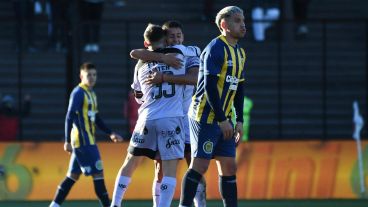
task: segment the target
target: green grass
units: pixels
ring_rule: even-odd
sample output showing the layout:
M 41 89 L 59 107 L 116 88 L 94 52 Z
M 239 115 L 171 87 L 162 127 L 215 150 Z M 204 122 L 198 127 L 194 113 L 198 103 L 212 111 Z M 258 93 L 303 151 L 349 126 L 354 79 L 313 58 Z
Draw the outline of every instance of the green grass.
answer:
M 245 200 L 239 201 L 238 207 L 368 207 L 368 200 L 362 199 L 339 199 L 329 200 L 324 200 Z M 47 207 L 50 202 L 48 201 L 0 201 L 0 207 L 38 207 L 42 206 Z M 69 207 L 100 207 L 98 201 L 66 201 L 62 206 Z M 152 202 L 145 200 L 138 201 L 123 201 L 123 207 L 148 207 L 152 206 Z M 219 201 L 214 201 L 212 200 L 207 202 L 207 207 L 221 207 L 223 202 Z M 178 201 L 173 201 L 172 207 L 178 206 Z

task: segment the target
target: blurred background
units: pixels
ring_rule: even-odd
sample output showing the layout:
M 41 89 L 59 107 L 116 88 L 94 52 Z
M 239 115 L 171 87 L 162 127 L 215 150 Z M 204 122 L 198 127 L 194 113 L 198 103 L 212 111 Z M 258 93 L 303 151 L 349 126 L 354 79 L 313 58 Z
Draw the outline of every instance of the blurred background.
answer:
M 249 132 L 246 139 L 251 146 L 263 143 L 281 145 L 280 149 L 289 150 L 283 144 L 293 143 L 301 141 L 323 147 L 337 144 L 336 154 L 342 151 L 343 146 L 352 146 L 348 153 L 354 166 L 356 153 L 352 135 L 354 128 L 352 103 L 357 100 L 364 121 L 367 122 L 368 76 L 368 1 L 362 0 L 177 0 L 105 0 L 88 14 L 84 0 L 9 0 L 0 2 L 0 93 L 1 101 L 0 130 L 0 141 L 4 141 L 0 153 L 0 157 L 4 154 L 7 144 L 25 142 L 40 143 L 52 141 L 62 142 L 64 138 L 64 120 L 70 92 L 79 81 L 79 65 L 86 60 L 97 64 L 99 78 L 96 89 L 99 100 L 99 110 L 106 123 L 114 130 L 126 137 L 130 136 L 129 128 L 136 118 L 131 112 L 129 95 L 135 61 L 129 58 L 129 52 L 135 48 L 143 48 L 143 31 L 148 23 L 161 24 L 168 20 L 178 20 L 184 25 L 185 45 L 196 45 L 203 49 L 209 41 L 220 34 L 214 22 L 214 17 L 221 8 L 230 5 L 237 5 L 245 11 L 247 35 L 239 44 L 245 49 L 247 56 L 245 74 L 246 78 L 245 91 L 248 100 L 244 112 L 248 119 Z M 362 138 L 367 138 L 367 131 L 364 127 L 361 133 Z M 101 132 L 99 140 L 109 141 Z M 316 155 L 312 152 L 305 153 L 310 157 L 318 156 L 319 150 Z M 358 192 L 355 196 L 339 196 L 349 198 L 360 197 Z M 261 147 L 259 153 L 267 152 Z M 368 152 L 362 157 L 367 159 Z M 62 150 L 61 143 L 57 146 Z

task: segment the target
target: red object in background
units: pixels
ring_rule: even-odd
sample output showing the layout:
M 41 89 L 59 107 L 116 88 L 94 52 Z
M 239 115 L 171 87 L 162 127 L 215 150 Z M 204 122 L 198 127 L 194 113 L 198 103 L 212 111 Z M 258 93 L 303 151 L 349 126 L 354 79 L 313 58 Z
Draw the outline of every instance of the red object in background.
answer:
M 132 133 L 133 133 L 136 122 L 138 118 L 138 110 L 140 106 L 136 101 L 133 93 L 129 93 L 128 98 L 127 104 L 125 104 L 125 115 L 128 120 L 129 124 L 129 132 Z
M 17 116 L 8 116 L 1 114 L 0 115 L 0 141 L 15 141 L 17 137 L 18 128 L 19 124 L 19 120 Z

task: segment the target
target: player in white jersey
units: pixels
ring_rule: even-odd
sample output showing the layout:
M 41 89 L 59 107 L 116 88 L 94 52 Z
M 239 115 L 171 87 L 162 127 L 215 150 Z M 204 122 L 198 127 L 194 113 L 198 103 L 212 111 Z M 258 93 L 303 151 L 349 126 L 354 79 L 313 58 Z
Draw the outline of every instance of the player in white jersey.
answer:
M 186 57 L 186 62 L 185 66 L 186 70 L 186 75 L 177 75 L 163 74 L 160 72 L 154 72 L 147 82 L 153 84 L 160 84 L 163 78 L 167 82 L 177 84 L 185 84 L 184 99 L 183 103 L 184 121 L 185 145 L 185 157 L 189 166 L 191 160 L 189 126 L 188 117 L 187 115 L 189 107 L 195 88 L 197 81 L 200 50 L 196 49 L 198 56 L 192 57 Z M 164 23 L 163 28 L 166 32 L 167 37 L 166 41 L 169 46 L 178 45 L 182 44 L 184 40 L 184 37 L 182 25 L 176 21 L 168 21 Z M 144 49 L 136 49 L 131 52 L 131 56 L 136 59 L 161 61 L 172 66 L 177 67 L 180 65 L 176 59 L 170 56 L 151 52 Z M 160 198 L 160 189 L 162 177 L 162 168 L 159 160 L 155 161 L 155 177 L 152 189 L 154 207 L 159 206 L 158 202 Z M 206 207 L 206 191 L 204 178 L 198 186 L 196 195 L 194 199 L 194 203 L 196 207 Z
M 125 161 L 120 170 L 115 183 L 113 197 L 111 206 L 120 206 L 122 199 L 131 179 L 132 174 L 138 165 L 143 155 L 153 159 L 160 158 L 164 167 L 161 191 L 160 206 L 165 207 L 169 207 L 171 203 L 175 190 L 176 184 L 176 171 L 178 160 L 184 157 L 183 109 L 182 107 L 184 86 L 165 82 L 153 85 L 144 81 L 155 71 L 159 71 L 163 74 L 170 74 L 181 75 L 185 74 L 185 68 L 174 69 L 162 63 L 152 61 L 148 62 L 139 61 L 136 66 L 132 88 L 142 96 L 138 97 L 142 103 L 138 111 L 139 117 L 130 142 L 127 155 Z M 145 46 L 151 50 L 158 53 L 174 53 L 177 57 L 185 62 L 184 56 L 196 56 L 195 52 L 183 46 L 177 46 L 170 48 L 165 48 L 165 33 L 160 26 L 149 24 L 144 32 Z

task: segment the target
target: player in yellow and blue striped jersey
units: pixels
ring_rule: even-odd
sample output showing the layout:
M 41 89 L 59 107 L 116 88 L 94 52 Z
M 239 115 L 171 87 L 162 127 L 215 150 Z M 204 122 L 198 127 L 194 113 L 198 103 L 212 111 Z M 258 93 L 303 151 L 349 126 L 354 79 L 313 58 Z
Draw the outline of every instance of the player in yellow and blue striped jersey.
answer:
M 198 78 L 197 89 L 194 96 L 188 113 L 189 119 L 192 159 L 190 167 L 183 178 L 180 202 L 180 207 L 192 206 L 193 198 L 195 195 L 197 187 L 203 175 L 207 171 L 211 158 L 216 159 L 216 163 L 219 170 L 219 188 L 223 201 L 224 206 L 237 207 L 236 165 L 235 160 L 236 146 L 236 142 L 242 135 L 242 131 L 244 95 L 243 89 L 244 85 L 244 74 L 245 52 L 238 44 L 239 39 L 243 38 L 246 32 L 243 12 L 239 7 L 233 6 L 228 6 L 219 11 L 216 17 L 216 23 L 222 34 L 211 41 L 203 51 L 201 57 Z M 233 104 L 237 115 L 237 122 L 234 129 L 231 123 L 231 108 Z
M 123 140 L 121 136 L 111 131 L 105 124 L 98 113 L 97 101 L 97 97 L 93 89 L 97 80 L 97 71 L 95 65 L 91 63 L 83 63 L 80 69 L 80 75 L 81 81 L 79 85 L 75 87 L 70 96 L 68 109 L 65 122 L 65 139 L 64 150 L 72 154 L 71 156 L 67 175 L 63 182 L 59 185 L 54 199 L 50 205 L 50 207 L 58 207 L 62 204 L 73 185 L 78 180 L 81 173 L 84 173 L 87 177 L 92 175 L 96 194 L 100 201 L 102 207 L 106 207 L 110 205 L 109 197 L 105 186 L 103 174 L 103 168 L 95 138 L 96 126 L 109 135 L 114 142 L 122 141 Z

